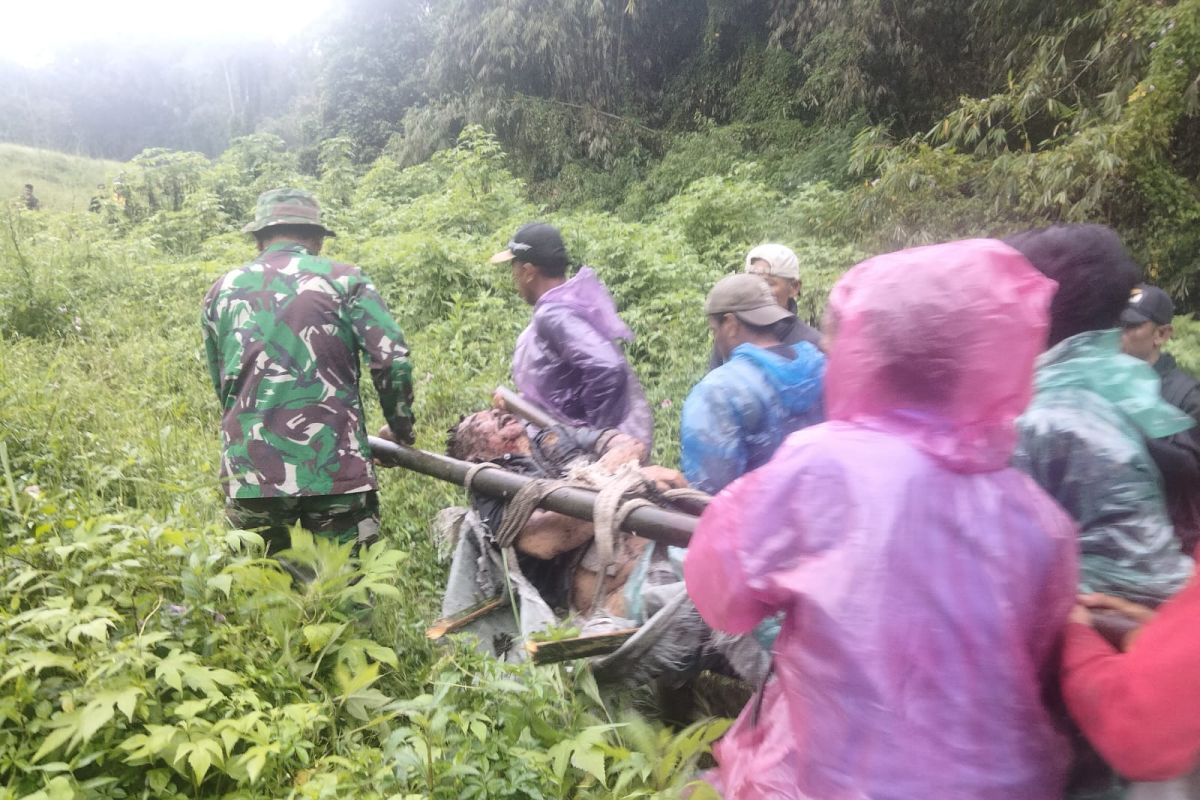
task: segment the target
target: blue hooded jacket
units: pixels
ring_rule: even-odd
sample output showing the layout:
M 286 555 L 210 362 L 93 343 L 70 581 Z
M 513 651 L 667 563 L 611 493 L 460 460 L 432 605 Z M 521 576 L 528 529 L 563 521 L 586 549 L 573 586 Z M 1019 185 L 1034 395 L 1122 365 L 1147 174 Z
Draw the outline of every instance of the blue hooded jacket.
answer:
M 788 346 L 795 352 L 795 358 L 789 359 L 762 347 L 742 343 L 734 350 L 729 361 L 711 372 L 692 389 L 684 404 L 681 424 L 682 470 L 692 487 L 715 494 L 738 477 L 765 464 L 790 433 L 823 420 L 822 391 L 826 357 L 808 342 Z

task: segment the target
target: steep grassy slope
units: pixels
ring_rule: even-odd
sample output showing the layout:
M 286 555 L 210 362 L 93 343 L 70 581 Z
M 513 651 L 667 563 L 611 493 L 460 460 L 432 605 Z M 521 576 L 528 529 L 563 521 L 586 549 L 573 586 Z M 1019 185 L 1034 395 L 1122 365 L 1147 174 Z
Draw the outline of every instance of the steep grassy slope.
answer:
M 44 209 L 60 211 L 86 211 L 90 199 L 97 191 L 98 183 L 106 183 L 123 168 L 120 162 L 96 159 L 8 143 L 0 143 L 0 198 L 6 202 L 19 197 L 24 184 L 32 183 Z

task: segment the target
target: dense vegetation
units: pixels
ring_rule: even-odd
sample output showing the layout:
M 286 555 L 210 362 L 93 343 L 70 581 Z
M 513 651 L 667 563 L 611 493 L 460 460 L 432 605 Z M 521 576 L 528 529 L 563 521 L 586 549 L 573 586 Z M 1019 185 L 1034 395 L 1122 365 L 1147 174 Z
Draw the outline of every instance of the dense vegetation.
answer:
M 119 165 L 6 148 L 0 180 L 39 185 L 43 212 L 0 207 L 0 586 L 0 797 L 669 797 L 694 773 L 722 722 L 675 730 L 629 712 L 629 697 L 602 696 L 585 668 L 504 668 L 460 646 L 432 648 L 422 633 L 436 613 L 445 569 L 426 530 L 435 510 L 463 499 L 453 488 L 400 472 L 383 475 L 384 543 L 364 560 L 365 580 L 352 585 L 344 551 L 302 539 L 299 553 L 321 576 L 305 593 L 292 593 L 252 536 L 227 532 L 215 479 L 217 406 L 202 362 L 197 309 L 208 284 L 253 249 L 239 232 L 259 191 L 290 182 L 318 191 L 338 236 L 328 251 L 369 271 L 410 338 L 416 371 L 419 446 L 440 450 L 445 429 L 505 379 L 512 344 L 529 313 L 487 259 L 521 222 L 542 217 L 561 225 L 575 260 L 595 265 L 638 337 L 628 350 L 657 412 L 656 461 L 675 464 L 679 405 L 707 361 L 702 295 L 753 243 L 774 238 L 799 252 L 806 282 L 801 312 L 815 322 L 836 274 L 870 251 L 951 236 L 989 234 L 1056 220 L 1105 220 L 1121 229 L 1151 275 L 1193 307 L 1200 285 L 1199 0 L 1152 4 L 1121 0 L 1043 4 L 1006 0 L 949 3 L 803 0 L 451 0 L 433 7 L 407 0 L 345 2 L 319 50 L 288 49 L 241 61 L 238 49 L 171 59 L 169 46 L 80 53 L 43 72 L 7 67 L 0 93 L 0 137 L 132 159 Z M 1200 369 L 1200 324 L 1181 317 L 1176 352 L 1190 369 Z M 98 180 L 107 180 L 98 212 L 84 210 Z M 118 89 L 135 72 L 137 92 Z
M 331 155 L 319 178 L 296 173 L 294 157 L 263 139 L 243 140 L 212 164 L 181 154 L 156 153 L 127 166 L 129 200 L 123 209 L 108 199 L 100 213 L 5 212 L 0 258 L 17 269 L 0 291 L 0 436 L 5 537 L 0 569 L 7 600 L 0 614 L 0 777 L 8 795 L 77 796 L 428 796 L 611 797 L 668 796 L 688 777 L 719 726 L 670 731 L 627 716 L 612 697 L 604 707 L 585 669 L 506 669 L 460 649 L 431 649 L 422 634 L 436 614 L 445 570 L 425 529 L 437 508 L 461 501 L 457 490 L 411 474 L 384 475 L 385 545 L 366 559 L 364 582 L 351 587 L 343 550 L 304 545 L 322 580 L 298 596 L 261 556 L 256 538 L 226 532 L 215 476 L 217 407 L 201 360 L 197 305 L 209 283 L 252 250 L 236 229 L 262 186 L 293 181 L 321 191 L 340 237 L 329 242 L 332 255 L 365 265 L 409 334 L 418 380 L 419 445 L 436 450 L 457 416 L 486 404 L 492 387 L 505 380 L 510 347 L 529 313 L 510 289 L 508 272 L 485 263 L 519 223 L 540 215 L 493 137 L 471 127 L 457 146 L 406 170 L 383 157 L 360 177 Z M 639 335 L 630 352 L 658 414 L 658 459 L 676 462 L 678 408 L 707 359 L 707 331 L 699 308 L 705 290 L 752 242 L 804 229 L 836 214 L 841 193 L 822 184 L 803 185 L 784 198 L 747 165 L 745 178 L 687 177 L 669 165 L 635 197 L 645 224 L 595 210 L 553 213 L 577 258 L 596 265 Z M 808 305 L 815 308 L 833 276 L 860 255 L 846 240 L 815 232 L 792 240 L 811 270 Z M 370 614 L 359 607 L 368 589 L 376 598 Z
M 704 725 L 676 732 L 627 714 L 619 697 L 603 701 L 585 669 L 503 667 L 460 648 L 431 648 L 422 631 L 436 613 L 445 569 L 425 529 L 437 509 L 462 500 L 456 489 L 397 472 L 383 475 L 385 544 L 365 559 L 365 581 L 351 586 L 344 551 L 303 540 L 302 553 L 322 578 L 300 595 L 263 559 L 257 537 L 227 532 L 215 479 L 217 407 L 203 367 L 197 317 L 199 301 L 210 282 L 252 249 L 236 229 L 260 187 L 287 182 L 308 185 L 328 199 L 333 227 L 341 231 L 329 252 L 366 266 L 409 334 L 416 368 L 420 446 L 436 450 L 457 416 L 486 404 L 491 388 L 504 380 L 512 343 L 528 314 L 510 289 L 508 273 L 484 262 L 519 223 L 541 215 L 492 136 L 470 127 L 455 147 L 404 170 L 384 156 L 362 175 L 338 160 L 335 140 L 319 178 L 299 174 L 294 157 L 265 138 L 244 139 L 213 163 L 178 153 L 153 153 L 127 166 L 129 200 L 123 209 L 108 199 L 99 213 L 3 211 L 0 260 L 15 267 L 0 291 L 0 508 L 4 533 L 0 562 L 0 780 L 2 797 L 380 796 L 673 797 L 721 727 Z M 684 139 L 623 202 L 642 222 L 592 209 L 554 212 L 576 257 L 597 266 L 639 337 L 629 350 L 658 414 L 657 461 L 676 463 L 679 404 L 708 358 L 702 294 L 756 240 L 779 238 L 795 246 L 805 268 L 804 312 L 815 321 L 831 280 L 863 252 L 833 232 L 846 213 L 847 193 L 817 181 L 777 189 L 770 174 L 806 174 L 811 156 L 763 152 L 770 167 L 735 159 L 745 131 L 720 129 Z M 1182 358 L 1200 368 L 1200 325 L 1182 320 Z M 374 610 L 362 611 L 365 591 L 374 595 Z
M 623 200 L 652 179 L 662 158 L 687 138 L 729 125 L 727 169 L 742 159 L 758 162 L 767 181 L 783 192 L 812 175 L 780 174 L 771 152 L 809 151 L 824 177 L 843 188 L 858 184 L 853 213 L 837 221 L 847 233 L 880 247 L 1055 221 L 1103 220 L 1122 230 L 1154 278 L 1190 304 L 1200 284 L 1200 0 L 1070 0 L 1048 4 L 1023 0 L 850 0 L 450 0 L 435 5 L 409 0 L 349 0 L 305 37 L 280 48 L 231 43 L 202 50 L 171 41 L 97 46 L 66 52 L 48 69 L 0 68 L 0 138 L 124 159 L 154 146 L 220 155 L 235 137 L 255 132 L 280 136 L 308 173 L 317 171 L 328 139 L 342 136 L 349 159 L 363 167 L 383 153 L 407 167 L 452 144 L 466 125 L 479 124 L 496 133 L 537 196 L 555 205 L 587 204 L 636 220 L 640 207 Z M 827 130 L 816 140 L 799 132 L 816 125 Z

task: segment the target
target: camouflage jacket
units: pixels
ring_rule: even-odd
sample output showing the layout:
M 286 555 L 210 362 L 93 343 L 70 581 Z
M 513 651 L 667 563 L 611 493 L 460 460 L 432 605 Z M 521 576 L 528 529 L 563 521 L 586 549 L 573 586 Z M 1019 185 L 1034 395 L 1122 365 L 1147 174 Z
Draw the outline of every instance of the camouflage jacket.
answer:
M 377 488 L 366 437 L 365 418 L 359 392 L 360 352 L 365 353 L 387 422 L 395 432 L 411 427 L 411 369 L 402 333 L 374 287 L 357 267 L 313 256 L 298 243 L 279 243 L 266 249 L 254 262 L 224 274 L 205 297 L 202 320 L 209 371 L 222 408 L 221 482 L 230 498 L 348 494 Z

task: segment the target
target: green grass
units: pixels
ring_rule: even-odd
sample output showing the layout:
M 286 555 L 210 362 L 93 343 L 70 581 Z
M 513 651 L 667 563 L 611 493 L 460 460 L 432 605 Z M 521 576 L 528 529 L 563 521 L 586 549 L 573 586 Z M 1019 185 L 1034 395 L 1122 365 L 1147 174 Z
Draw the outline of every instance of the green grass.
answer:
M 0 264 L 12 265 L 10 281 L 0 283 L 0 584 L 7 592 L 0 610 L 0 800 L 18 797 L 359 797 L 363 798 L 570 797 L 588 800 L 678 797 L 724 723 L 677 730 L 624 713 L 629 694 L 601 692 L 585 668 L 505 665 L 473 652 L 467 643 L 434 647 L 423 634 L 439 609 L 447 569 L 427 531 L 438 509 L 465 501 L 461 489 L 398 469 L 381 475 L 382 543 L 356 585 L 338 548 L 308 545 L 305 558 L 321 578 L 301 594 L 259 557 L 262 545 L 226 529 L 217 481 L 218 406 L 205 369 L 197 314 L 206 289 L 222 272 L 253 257 L 253 243 L 237 231 L 250 211 L 240 204 L 263 165 L 245 170 L 168 161 L 126 167 L 132 201 L 124 213 L 55 210 L 44 184 L 44 213 L 14 213 L 0 202 Z M 329 256 L 363 265 L 403 327 L 413 352 L 418 446 L 443 449 L 446 429 L 462 415 L 487 405 L 494 386 L 506 381 L 513 344 L 531 312 L 514 293 L 508 273 L 485 262 L 520 223 L 543 216 L 489 137 L 477 130 L 460 147 L 406 172 L 382 165 L 353 186 L 350 203 L 328 203 L 332 225 L 344 234 L 329 243 Z M 679 408 L 708 361 L 709 338 L 702 310 L 705 291 L 752 244 L 787 232 L 811 271 L 806 309 L 858 255 L 846 242 L 796 235 L 836 209 L 837 193 L 817 186 L 782 199 L 756 180 L 705 177 L 654 209 L 645 222 L 625 221 L 609 213 L 565 209 L 554 215 L 577 259 L 596 266 L 638 337 L 628 350 L 657 415 L 656 462 L 677 463 Z M 196 169 L 180 210 L 151 207 L 184 168 Z M 282 171 L 268 180 L 316 184 L 326 198 L 332 185 Z M 370 430 L 383 422 L 368 385 Z M 359 614 L 367 588 L 373 597 L 371 614 Z
M 587 800 L 678 797 L 724 723 L 679 730 L 625 713 L 631 694 L 600 689 L 581 666 L 508 666 L 472 651 L 467 642 L 434 647 L 423 634 L 438 614 L 447 570 L 428 531 L 437 510 L 466 500 L 462 489 L 396 468 L 380 475 L 383 543 L 355 584 L 343 551 L 307 543 L 304 558 L 321 578 L 301 594 L 259 557 L 262 544 L 227 530 L 218 483 L 218 406 L 205 368 L 198 320 L 201 298 L 218 275 L 253 256 L 253 243 L 239 232 L 258 180 L 314 186 L 327 198 L 333 184 L 264 166 L 261 152 L 247 169 L 172 161 L 126 167 L 132 201 L 123 213 L 55 210 L 47 182 L 45 213 L 14 213 L 0 202 L 0 264 L 13 266 L 0 288 L 0 587 L 0 775 L 0 800 L 19 797 L 324 798 L 568 797 Z M 863 256 L 856 244 L 834 235 L 846 192 L 820 182 L 778 192 L 757 174 L 695 175 L 693 159 L 671 159 L 654 179 L 678 191 L 646 198 L 637 221 L 594 209 L 540 209 L 483 131 L 467 132 L 461 146 L 407 171 L 382 161 L 327 210 L 339 237 L 329 242 L 328 255 L 363 266 L 406 332 L 414 368 L 418 447 L 441 450 L 447 430 L 460 416 L 487 405 L 493 388 L 506 381 L 513 344 L 531 312 L 514 293 L 508 272 L 485 263 L 520 223 L 541 217 L 561 226 L 573 257 L 595 266 L 637 337 L 627 350 L 656 414 L 655 463 L 677 464 L 679 415 L 686 393 L 705 371 L 710 343 L 702 305 L 708 286 L 735 268 L 750 245 L 772 239 L 793 245 L 804 265 L 803 313 L 815 320 L 836 276 Z M 83 198 L 96 178 L 68 178 L 107 164 L 0 144 L 0 171 L 40 159 Z M 1179 317 L 1172 349 L 1186 368 L 1200 367 L 1200 322 Z M 178 211 L 151 207 L 189 168 L 190 193 Z M 370 385 L 364 389 L 371 431 L 383 422 Z M 368 587 L 374 611 L 359 614 Z
M 91 158 L 14 144 L 0 143 L 0 198 L 7 202 L 20 197 L 25 183 L 31 183 L 43 209 L 59 211 L 85 211 L 91 198 L 97 191 L 97 183 L 106 183 L 125 166 L 119 162 Z

